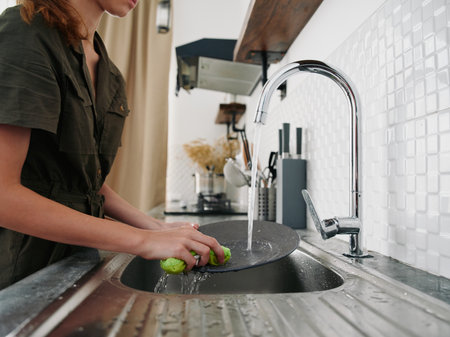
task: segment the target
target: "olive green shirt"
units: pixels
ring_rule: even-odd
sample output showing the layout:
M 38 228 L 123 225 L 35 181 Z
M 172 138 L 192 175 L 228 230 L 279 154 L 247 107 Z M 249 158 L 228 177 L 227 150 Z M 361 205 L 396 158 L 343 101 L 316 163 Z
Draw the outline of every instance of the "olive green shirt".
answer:
M 84 213 L 103 218 L 103 197 L 98 193 L 111 167 L 118 148 L 125 118 L 128 113 L 124 81 L 119 71 L 108 57 L 105 47 L 99 35 L 95 35 L 94 46 L 101 59 L 98 64 L 96 96 L 93 89 L 81 42 L 77 47 L 69 46 L 58 30 L 48 27 L 40 15 L 36 15 L 31 24 L 25 24 L 20 15 L 20 7 L 16 6 L 6 10 L 0 17 L 0 123 L 31 128 L 31 136 L 28 153 L 23 168 L 21 178 L 23 185 L 46 197 Z M 0 227 L 0 289 L 69 254 L 76 248 L 25 235 Z

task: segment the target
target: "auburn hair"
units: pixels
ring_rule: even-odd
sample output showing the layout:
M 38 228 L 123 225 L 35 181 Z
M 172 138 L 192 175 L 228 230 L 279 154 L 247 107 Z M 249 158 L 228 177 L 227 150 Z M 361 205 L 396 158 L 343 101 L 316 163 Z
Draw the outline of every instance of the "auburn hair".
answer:
M 17 3 L 22 5 L 21 10 L 21 16 L 26 23 L 30 24 L 36 14 L 40 13 L 47 24 L 51 27 L 58 29 L 66 39 L 69 44 L 74 45 L 87 36 L 82 31 L 82 29 L 85 25 L 80 15 L 67 0 L 17 0 Z

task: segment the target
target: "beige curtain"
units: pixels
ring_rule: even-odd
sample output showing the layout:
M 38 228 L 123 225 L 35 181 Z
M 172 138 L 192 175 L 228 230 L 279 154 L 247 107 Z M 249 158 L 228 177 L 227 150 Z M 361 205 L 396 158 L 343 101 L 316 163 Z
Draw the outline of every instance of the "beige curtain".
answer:
M 158 34 L 156 27 L 156 14 L 157 0 L 141 0 L 136 8 L 124 18 L 115 18 L 105 14 L 98 30 L 106 45 L 110 57 L 122 72 L 127 84 L 127 94 L 131 112 L 127 119 L 122 137 L 122 146 L 119 151 L 111 173 L 106 182 L 124 198 L 139 209 L 146 211 L 165 200 L 166 171 L 167 157 L 168 89 L 171 45 L 172 37 L 171 32 L 164 34 Z

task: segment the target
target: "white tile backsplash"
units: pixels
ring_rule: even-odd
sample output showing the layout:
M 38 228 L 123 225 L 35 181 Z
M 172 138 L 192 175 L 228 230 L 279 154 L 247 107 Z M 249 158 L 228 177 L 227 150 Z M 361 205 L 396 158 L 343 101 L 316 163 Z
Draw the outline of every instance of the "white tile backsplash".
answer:
M 338 48 L 325 61 L 343 71 L 353 82 L 360 96 L 363 131 L 363 221 L 366 247 L 433 273 L 450 278 L 450 44 L 450 0 L 388 0 Z M 349 177 L 348 158 L 349 135 L 348 131 L 349 115 L 344 95 L 332 81 L 319 75 L 302 74 L 303 80 L 294 82 L 288 81 L 288 96 L 282 101 L 271 102 L 268 122 L 263 131 L 261 161 L 265 163 L 265 154 L 277 149 L 278 130 L 283 122 L 290 122 L 292 128 L 304 127 L 304 156 L 308 161 L 308 187 L 322 217 L 348 215 L 348 195 Z M 247 116 L 250 129 L 252 116 Z
M 363 138 L 362 157 L 362 180 L 364 238 L 367 248 L 400 260 L 427 271 L 450 278 L 450 0 L 387 0 L 324 61 L 337 67 L 353 81 L 360 97 Z M 274 95 L 269 111 L 268 122 L 263 131 L 260 158 L 261 165 L 266 164 L 269 152 L 278 150 L 278 130 L 283 122 L 291 123 L 292 140 L 295 127 L 303 127 L 303 157 L 308 160 L 308 188 L 322 217 L 344 216 L 348 214 L 349 188 L 349 111 L 345 97 L 333 82 L 322 76 L 311 74 L 302 74 L 288 80 L 288 96 L 282 101 Z M 169 158 L 167 200 L 192 198 L 194 187 L 191 163 L 179 145 L 169 148 Z M 253 133 L 253 114 L 250 110 L 245 116 L 247 133 L 251 142 Z M 259 90 L 249 100 L 248 108 L 255 103 Z

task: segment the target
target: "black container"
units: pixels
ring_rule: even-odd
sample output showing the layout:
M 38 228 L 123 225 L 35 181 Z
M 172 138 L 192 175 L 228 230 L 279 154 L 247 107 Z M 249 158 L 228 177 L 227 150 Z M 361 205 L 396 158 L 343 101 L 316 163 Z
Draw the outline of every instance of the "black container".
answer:
M 302 197 L 301 192 L 302 189 L 306 189 L 306 160 L 298 158 L 284 158 L 277 161 L 277 184 L 276 213 L 276 222 L 280 223 L 295 229 L 306 229 L 306 205 Z

